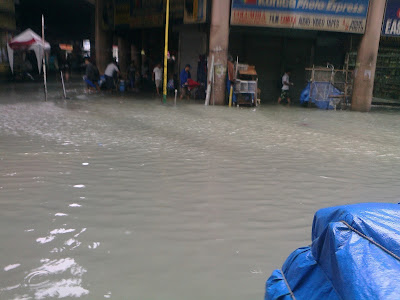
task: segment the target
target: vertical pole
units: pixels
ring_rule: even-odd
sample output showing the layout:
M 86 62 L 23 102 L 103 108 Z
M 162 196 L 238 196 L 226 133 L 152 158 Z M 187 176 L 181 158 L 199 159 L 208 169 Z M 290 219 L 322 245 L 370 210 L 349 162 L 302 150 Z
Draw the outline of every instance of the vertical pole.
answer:
M 213 81 L 214 72 L 214 55 L 212 55 L 211 62 L 211 64 L 209 68 L 208 81 L 206 95 L 205 105 L 208 106 L 210 101 L 212 85 Z
M 176 106 L 176 103 L 178 91 L 179 90 L 175 89 L 175 93 L 174 102 L 174 106 Z
M 166 3 L 166 15 L 165 34 L 165 41 L 164 60 L 164 69 L 163 88 L 163 102 L 166 103 L 167 97 L 167 70 L 168 64 L 167 66 L 168 60 L 168 42 L 169 22 L 169 0 L 167 0 Z
M 315 75 L 315 66 L 313 65 L 312 69 L 311 78 L 310 89 L 309 94 L 308 107 L 311 107 L 312 103 L 312 94 L 314 85 Z
M 344 100 L 341 105 L 341 107 L 343 110 L 346 106 L 347 109 L 348 93 L 348 77 L 349 59 L 349 54 L 350 53 L 346 54 L 345 63 L 345 81 L 344 96 Z
M 229 107 L 233 106 L 232 105 L 233 90 L 233 86 L 231 84 L 230 88 L 229 101 Z
M 365 33 L 362 39 L 358 52 L 354 78 L 353 92 L 351 108 L 355 111 L 368 112 L 371 108 L 377 57 L 378 53 L 381 30 L 382 23 L 385 9 L 386 1 L 380 0 L 370 0 L 370 2 Z
M 60 71 L 61 78 L 63 90 L 64 99 L 65 99 L 67 98 L 66 93 L 64 81 L 63 77 L 63 73 L 64 72 Z
M 45 46 L 44 29 L 44 15 L 42 15 L 42 46 L 43 56 L 42 61 L 43 65 L 44 83 L 45 96 L 45 100 L 46 102 L 48 97 L 47 88 L 47 76 L 46 72 L 45 55 Z
M 216 66 L 214 77 L 215 83 L 213 87 L 213 102 L 217 105 L 223 105 L 225 101 L 227 60 L 229 41 L 229 20 L 231 0 L 212 0 L 212 14 L 211 18 L 209 50 L 210 55 L 214 55 L 215 59 L 214 65 Z

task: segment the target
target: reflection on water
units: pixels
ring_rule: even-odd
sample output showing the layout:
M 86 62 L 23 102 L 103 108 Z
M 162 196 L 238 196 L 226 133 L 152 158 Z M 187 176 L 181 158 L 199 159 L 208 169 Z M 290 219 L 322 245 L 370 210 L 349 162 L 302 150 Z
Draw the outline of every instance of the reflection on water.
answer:
M 61 91 L 50 85 L 50 102 L 41 102 L 43 89 L 28 85 L 0 90 L 0 299 L 40 299 L 69 298 L 96 299 L 262 299 L 266 279 L 274 268 L 278 268 L 292 250 L 309 243 L 312 217 L 317 208 L 348 203 L 397 201 L 400 194 L 398 183 L 400 172 L 400 118 L 397 110 L 382 110 L 367 114 L 336 112 L 269 106 L 252 109 L 233 109 L 181 103 L 176 107 L 160 104 L 159 100 L 136 96 L 80 95 L 81 87 L 69 87 L 70 100 L 61 101 Z

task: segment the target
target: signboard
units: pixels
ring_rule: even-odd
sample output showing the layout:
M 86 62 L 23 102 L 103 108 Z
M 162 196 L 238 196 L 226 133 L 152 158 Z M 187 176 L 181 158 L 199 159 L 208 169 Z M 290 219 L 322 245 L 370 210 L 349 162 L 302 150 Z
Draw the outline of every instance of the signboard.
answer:
M 165 14 L 166 0 L 114 0 L 114 17 L 115 29 L 141 28 L 162 27 L 165 25 Z M 183 0 L 170 0 L 170 20 L 183 19 L 184 4 Z
M 400 35 L 400 0 L 387 0 L 387 2 L 385 16 L 382 28 L 382 35 L 385 36 L 392 36 L 399 37 Z
M 171 18 L 174 19 L 183 19 L 184 11 L 184 4 L 183 0 L 170 0 L 170 8 Z
M 15 11 L 15 7 L 14 0 L 1 0 L 0 3 L 0 11 L 3 12 L 10 13 L 14 13 Z
M 254 26 L 272 27 L 279 28 L 288 28 L 329 31 L 356 33 L 364 34 L 369 3 L 369 0 L 232 0 L 231 25 Z
M 12 13 L 11 15 L 3 14 L 0 18 L 0 28 L 3 30 L 15 30 L 16 28 L 16 22 L 15 17 Z
M 184 4 L 184 22 L 185 24 L 198 23 L 204 23 L 206 22 L 207 12 L 207 0 L 185 0 Z
M 165 21 L 164 14 L 164 0 L 133 0 L 130 7 L 131 8 L 130 13 L 130 27 L 134 28 L 162 27 Z

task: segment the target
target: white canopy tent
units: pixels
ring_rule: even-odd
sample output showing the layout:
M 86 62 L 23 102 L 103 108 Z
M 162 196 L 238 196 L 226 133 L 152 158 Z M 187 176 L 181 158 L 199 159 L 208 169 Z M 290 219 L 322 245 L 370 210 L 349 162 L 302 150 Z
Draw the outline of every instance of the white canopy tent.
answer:
M 51 47 L 49 43 L 45 41 L 43 42 L 41 37 L 34 32 L 30 29 L 26 29 L 26 30 L 17 36 L 12 39 L 7 45 L 9 61 L 10 66 L 13 73 L 14 67 L 14 50 L 34 50 L 37 59 L 39 74 L 41 71 L 42 66 L 42 62 L 45 52 L 45 51 L 49 51 Z

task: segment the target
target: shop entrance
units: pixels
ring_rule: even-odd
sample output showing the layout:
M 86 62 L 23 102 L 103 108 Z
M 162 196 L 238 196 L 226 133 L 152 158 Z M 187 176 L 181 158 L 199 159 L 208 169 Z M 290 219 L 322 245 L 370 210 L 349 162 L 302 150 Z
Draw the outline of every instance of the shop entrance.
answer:
M 261 90 L 261 103 L 271 103 L 275 102 L 279 96 L 281 87 L 281 78 L 286 69 L 290 69 L 292 73 L 290 80 L 295 84 L 291 91 L 294 102 L 297 102 L 308 80 L 305 69 L 314 65 L 326 66 L 328 62 L 338 68 L 343 66 L 346 53 L 351 45 L 351 35 L 347 34 L 299 30 L 264 28 L 236 27 L 231 27 L 229 52 L 234 58 L 239 57 L 239 62 L 255 65 L 259 80 L 259 87 Z

